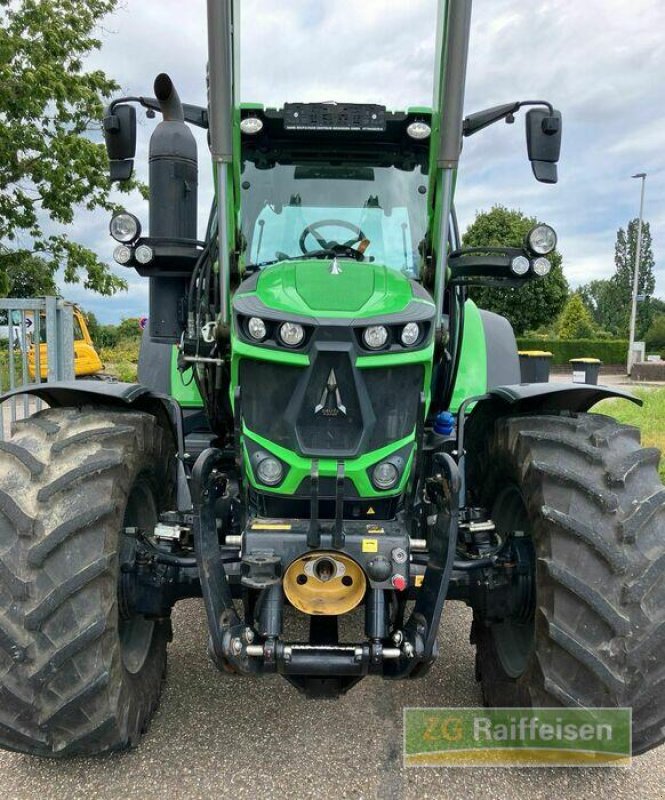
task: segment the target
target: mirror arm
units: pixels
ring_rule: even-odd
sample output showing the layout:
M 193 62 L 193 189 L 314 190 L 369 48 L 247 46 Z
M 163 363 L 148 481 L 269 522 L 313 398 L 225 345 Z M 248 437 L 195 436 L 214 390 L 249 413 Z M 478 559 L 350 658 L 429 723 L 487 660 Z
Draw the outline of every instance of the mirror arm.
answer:
M 208 129 L 209 125 L 208 120 L 208 113 L 206 108 L 190 104 L 182 103 L 185 121 L 197 127 L 204 129 Z M 120 104 L 137 103 L 151 112 L 161 112 L 159 101 L 155 98 L 140 96 L 129 96 L 114 99 L 110 104 L 108 112 L 112 114 L 115 107 Z
M 495 123 L 504 119 L 511 125 L 514 120 L 514 114 L 523 107 L 531 106 L 546 107 L 551 115 L 554 113 L 554 108 L 548 101 L 542 100 L 526 100 L 502 105 L 476 112 L 466 117 L 463 123 L 463 134 L 466 138 Z

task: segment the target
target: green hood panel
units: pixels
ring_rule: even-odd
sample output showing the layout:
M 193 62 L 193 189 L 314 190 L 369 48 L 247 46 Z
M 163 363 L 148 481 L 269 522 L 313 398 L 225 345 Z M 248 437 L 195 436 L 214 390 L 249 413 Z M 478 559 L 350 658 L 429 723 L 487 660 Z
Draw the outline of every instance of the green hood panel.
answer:
M 402 312 L 414 298 L 409 279 L 400 273 L 383 266 L 371 263 L 344 259 L 337 260 L 338 269 L 331 272 L 332 261 L 325 259 L 305 259 L 297 261 L 282 262 L 264 269 L 257 282 L 256 294 L 265 305 L 273 309 L 298 314 L 325 317 L 366 317 Z

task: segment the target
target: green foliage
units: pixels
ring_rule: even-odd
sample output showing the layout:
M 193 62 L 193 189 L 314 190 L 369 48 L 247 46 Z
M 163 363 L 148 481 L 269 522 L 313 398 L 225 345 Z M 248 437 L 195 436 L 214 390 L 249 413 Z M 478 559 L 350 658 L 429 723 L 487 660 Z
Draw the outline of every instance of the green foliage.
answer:
M 93 312 L 87 312 L 81 309 L 81 313 L 82 313 L 86 321 L 87 327 L 93 342 L 97 342 L 96 341 L 99 335 L 99 331 L 102 326 L 100 324 L 96 316 Z
M 657 353 L 661 354 L 665 353 L 665 314 L 658 314 L 653 320 L 645 338 L 647 353 Z
M 120 338 L 117 325 L 100 325 L 95 336 L 92 336 L 93 340 L 98 347 L 115 347 L 118 343 Z
M 46 260 L 40 257 L 19 251 L 7 253 L 3 262 L 5 266 L 4 274 L 7 280 L 7 287 L 6 296 L 16 298 L 27 298 L 58 295 L 58 288 L 54 278 L 56 267 L 55 262 Z
M 560 313 L 568 295 L 568 284 L 563 274 L 561 255 L 556 251 L 549 256 L 552 263 L 552 272 L 545 279 L 533 279 L 520 289 L 473 288 L 471 296 L 479 306 L 504 316 L 509 320 L 517 334 L 552 323 Z M 487 212 L 480 212 L 464 234 L 463 243 L 466 247 L 498 246 L 521 247 L 529 230 L 539 222 L 534 218 L 525 216 L 520 210 L 513 210 L 497 205 Z
M 584 339 L 572 339 L 568 340 L 558 339 L 529 338 L 523 337 L 517 339 L 518 350 L 539 350 L 552 352 L 553 356 L 552 363 L 558 365 L 567 365 L 572 358 L 599 358 L 605 364 L 625 364 L 627 358 L 628 340 Z
M 121 338 L 111 347 L 105 347 L 100 350 L 100 357 L 105 366 L 105 372 L 121 381 L 131 383 L 137 381 L 137 370 L 140 340 L 135 338 Z
M 139 325 L 139 318 L 123 318 L 117 327 L 118 331 L 119 339 L 140 340 L 142 335 L 142 331 Z
M 618 232 L 615 247 L 615 272 L 610 279 L 592 281 L 580 288 L 579 292 L 590 311 L 596 324 L 616 335 L 624 335 L 628 332 L 637 246 L 638 219 L 632 219 L 626 229 L 620 228 Z M 644 222 L 642 232 L 640 274 L 638 293 L 647 297 L 637 305 L 636 337 L 639 340 L 644 339 L 656 313 L 665 313 L 665 303 L 651 296 L 655 289 L 654 260 L 649 222 Z
M 623 312 L 624 325 L 623 330 L 628 330 L 637 248 L 638 228 L 639 219 L 635 218 L 629 222 L 627 230 L 619 228 L 615 248 L 615 262 L 616 272 L 614 278 L 617 287 L 616 301 Z M 654 263 L 650 226 L 648 222 L 643 222 L 642 233 L 638 294 L 646 295 L 647 299 L 637 304 L 636 338 L 640 340 L 644 338 L 650 326 L 653 316 L 650 297 L 655 290 Z
M 0 0 L 0 241 L 14 252 L 0 251 L 0 274 L 10 268 L 8 259 L 35 253 L 52 263 L 51 277 L 57 266 L 63 266 L 65 282 L 77 282 L 82 276 L 85 287 L 107 295 L 127 286 L 91 250 L 72 240 L 65 231 L 57 232 L 57 226 L 72 226 L 78 209 L 115 209 L 110 197 L 105 147 L 91 138 L 103 115 L 104 101 L 119 87 L 99 70 L 85 70 L 83 61 L 101 45 L 95 34 L 101 19 L 117 6 L 116 0 Z M 46 214 L 53 223 L 46 232 L 41 225 Z
M 129 347 L 136 350 L 141 338 L 142 332 L 139 326 L 139 318 L 125 318 L 117 325 L 110 324 L 104 325 L 99 324 L 94 314 L 89 313 L 86 315 L 88 322 L 88 326 L 91 337 L 98 348 L 108 348 Z
M 563 339 L 584 339 L 591 338 L 594 334 L 595 328 L 591 314 L 578 293 L 574 293 L 569 297 L 559 318 L 557 324 L 557 329 L 559 337 Z
M 579 287 L 578 292 L 584 303 L 592 315 L 595 324 L 615 335 L 627 332 L 626 310 L 617 296 L 617 283 L 615 278 L 609 279 L 598 279 Z

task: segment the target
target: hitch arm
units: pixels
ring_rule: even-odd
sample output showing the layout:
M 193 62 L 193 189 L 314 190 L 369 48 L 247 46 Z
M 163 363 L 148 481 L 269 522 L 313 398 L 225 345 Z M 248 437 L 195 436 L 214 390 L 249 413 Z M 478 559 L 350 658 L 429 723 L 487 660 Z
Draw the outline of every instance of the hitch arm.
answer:
M 221 462 L 223 455 L 222 451 L 215 448 L 208 448 L 201 453 L 194 466 L 191 479 L 191 489 L 193 505 L 193 535 L 201 588 L 208 621 L 212 656 L 219 666 L 229 661 L 225 646 L 225 632 L 242 625 L 236 612 L 221 556 L 216 524 L 215 504 L 226 488 L 226 478 L 216 471 Z

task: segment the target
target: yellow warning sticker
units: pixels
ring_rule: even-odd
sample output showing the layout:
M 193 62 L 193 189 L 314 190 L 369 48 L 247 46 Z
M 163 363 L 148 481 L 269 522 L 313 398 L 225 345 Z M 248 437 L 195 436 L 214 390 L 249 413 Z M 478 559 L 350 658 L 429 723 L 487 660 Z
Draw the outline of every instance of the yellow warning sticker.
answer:
M 414 576 L 414 586 L 419 589 L 422 585 L 424 580 L 424 575 L 418 575 Z
M 362 539 L 362 552 L 367 553 L 374 553 L 378 552 L 378 539 Z
M 252 530 L 275 531 L 288 531 L 292 530 L 292 525 L 287 523 L 264 523 L 256 522 L 252 524 Z
M 367 516 L 371 516 L 376 514 L 375 510 L 370 506 L 367 510 L 366 514 Z

